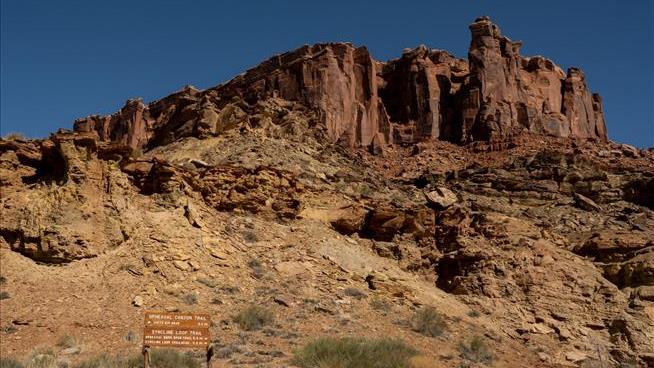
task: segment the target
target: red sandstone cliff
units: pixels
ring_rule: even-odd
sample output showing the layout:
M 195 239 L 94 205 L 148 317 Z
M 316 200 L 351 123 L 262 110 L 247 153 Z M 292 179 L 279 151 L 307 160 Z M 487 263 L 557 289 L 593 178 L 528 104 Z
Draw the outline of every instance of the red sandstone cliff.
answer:
M 118 112 L 109 116 L 92 116 L 75 121 L 75 131 L 96 132 L 101 140 L 121 142 L 136 148 L 149 148 L 187 136 L 201 137 L 215 135 L 248 121 L 249 117 L 239 105 L 251 105 L 269 98 L 279 98 L 300 103 L 315 113 L 316 123 L 322 126 L 331 140 L 351 147 L 390 144 L 411 144 L 430 139 L 444 140 L 462 144 L 474 141 L 502 141 L 523 131 L 560 137 L 589 138 L 606 142 L 607 136 L 600 97 L 588 90 L 583 72 L 573 67 L 565 73 L 553 62 L 542 57 L 522 57 L 519 51 L 521 44 L 501 35 L 499 28 L 486 17 L 481 17 L 470 25 L 472 36 L 468 60 L 459 59 L 441 50 L 431 50 L 423 46 L 405 51 L 400 58 L 383 63 L 374 60 L 365 47 L 356 48 L 348 43 L 333 43 L 308 46 L 274 57 L 226 83 L 203 91 L 188 87 L 177 93 L 146 105 L 139 100 L 131 100 Z

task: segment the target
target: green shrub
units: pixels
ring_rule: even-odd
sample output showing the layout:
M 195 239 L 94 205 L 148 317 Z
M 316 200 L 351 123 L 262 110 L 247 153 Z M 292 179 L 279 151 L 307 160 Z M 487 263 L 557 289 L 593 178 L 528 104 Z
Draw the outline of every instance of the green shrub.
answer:
M 272 312 L 267 308 L 255 305 L 250 305 L 245 309 L 240 312 L 235 316 L 233 320 L 239 325 L 241 329 L 248 331 L 258 330 L 272 322 L 273 318 Z
M 24 368 L 24 367 L 18 360 L 11 358 L 0 358 L 0 368 Z
M 475 336 L 462 343 L 459 346 L 459 350 L 463 359 L 476 363 L 489 364 L 494 360 L 494 356 L 492 352 L 490 347 L 486 344 L 482 338 L 478 336 Z
M 429 337 L 436 337 L 442 335 L 445 329 L 445 323 L 439 312 L 433 307 L 425 307 L 416 312 L 411 322 L 411 326 L 413 330 Z
M 410 358 L 416 355 L 416 351 L 401 341 L 388 339 L 346 338 L 334 338 L 328 337 L 315 340 L 310 342 L 301 349 L 295 352 L 292 363 L 303 368 L 411 368 Z

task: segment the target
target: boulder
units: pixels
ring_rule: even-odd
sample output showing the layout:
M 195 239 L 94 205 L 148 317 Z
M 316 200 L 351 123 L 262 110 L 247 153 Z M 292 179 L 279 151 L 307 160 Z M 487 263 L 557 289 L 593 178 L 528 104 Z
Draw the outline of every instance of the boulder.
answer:
M 360 233 L 364 228 L 368 210 L 361 206 L 351 206 L 335 210 L 331 214 L 333 217 L 330 222 L 334 229 L 343 234 L 347 235 L 351 235 L 355 233 Z
M 593 200 L 578 193 L 574 193 L 574 198 L 576 202 L 577 206 L 587 211 L 600 211 L 603 209 L 598 205 L 593 201 Z
M 447 188 L 443 187 L 437 187 L 435 190 L 427 192 L 424 194 L 429 204 L 433 206 L 437 209 L 444 209 L 451 206 L 458 201 L 456 194 Z
M 142 307 L 144 304 L 144 300 L 142 296 L 135 296 L 132 301 L 132 305 L 136 307 Z

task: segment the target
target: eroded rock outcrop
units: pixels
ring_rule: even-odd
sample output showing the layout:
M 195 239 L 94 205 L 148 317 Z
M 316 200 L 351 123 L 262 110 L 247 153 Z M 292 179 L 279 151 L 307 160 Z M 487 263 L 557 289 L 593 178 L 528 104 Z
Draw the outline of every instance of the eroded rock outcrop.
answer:
M 441 254 L 435 258 L 425 257 L 433 252 L 430 246 L 422 249 L 423 257 L 434 261 L 437 275 L 436 285 L 448 292 L 482 305 L 500 300 L 513 323 L 515 336 L 544 345 L 551 335 L 559 341 L 583 345 L 588 337 L 611 342 L 605 348 L 610 359 L 625 362 L 641 359 L 646 362 L 654 348 L 650 341 L 654 325 L 647 312 L 652 306 L 648 301 L 650 288 L 654 285 L 654 248 L 651 240 L 654 234 L 654 215 L 651 210 L 638 204 L 639 194 L 631 195 L 631 187 L 637 187 L 651 180 L 651 170 L 625 170 L 625 166 L 612 167 L 579 149 L 568 153 L 545 149 L 534 154 L 515 158 L 496 168 L 474 167 L 447 174 L 442 180 L 456 190 L 461 202 L 435 214 L 435 246 Z M 592 315 L 586 315 L 586 307 L 594 310 Z M 522 321 L 512 318 L 517 315 L 522 316 Z
M 2 183 L 2 220 L 0 224 L 0 242 L 5 241 L 11 249 L 39 262 L 50 263 L 64 263 L 76 260 L 95 257 L 122 243 L 127 236 L 116 206 L 104 205 L 123 194 L 119 188 L 122 181 L 109 173 L 105 162 L 98 159 L 98 155 L 108 155 L 116 150 L 111 144 L 97 142 L 92 134 L 83 134 L 61 131 L 42 141 L 18 142 L 0 141 L 0 171 L 4 177 L 13 179 Z
M 298 104 L 311 112 L 309 125 L 332 141 L 349 147 L 372 146 L 378 154 L 386 144 L 413 144 L 427 140 L 444 140 L 462 144 L 481 141 L 502 142 L 523 131 L 540 134 L 606 141 L 607 137 L 600 96 L 589 92 L 583 72 L 572 67 L 566 74 L 553 62 L 540 56 L 524 57 L 519 54 L 521 44 L 501 35 L 500 29 L 485 16 L 470 25 L 472 37 L 467 60 L 457 58 L 442 50 L 431 50 L 424 46 L 406 50 L 400 58 L 385 63 L 374 60 L 365 47 L 356 47 L 348 43 L 330 43 L 307 46 L 273 57 L 224 84 L 202 91 L 190 87 L 147 105 L 137 99 L 129 100 L 124 108 L 110 116 L 92 116 L 75 121 L 75 131 L 96 133 L 101 140 L 117 142 L 141 149 L 149 149 L 187 136 L 208 137 L 241 126 L 256 127 L 258 120 L 251 117 L 256 106 L 263 101 L 277 99 Z M 492 149 L 505 148 L 502 144 L 492 143 Z
M 455 97 L 469 73 L 467 61 L 457 58 L 442 50 L 430 50 L 423 45 L 415 49 L 405 51 L 401 58 L 387 62 L 380 76 L 384 82 L 383 86 L 380 91 L 386 109 L 392 122 L 394 143 L 413 143 L 428 139 L 438 139 L 454 141 L 458 140 L 460 135 L 457 128 L 456 104 Z
M 480 17 L 470 27 L 472 38 L 469 52 L 470 74 L 470 81 L 465 87 L 462 98 L 463 141 L 484 140 L 488 141 L 499 140 L 523 130 L 563 137 L 592 138 L 606 141 L 607 135 L 599 97 L 592 97 L 586 85 L 584 75 L 577 68 L 571 68 L 566 76 L 561 69 L 551 61 L 540 57 L 525 58 L 520 55 L 521 42 L 515 42 L 501 35 L 499 28 L 486 17 Z
M 222 96 L 230 97 L 236 95 L 251 103 L 272 96 L 294 101 L 299 101 L 318 112 L 318 121 L 326 127 L 329 136 L 332 141 L 340 141 L 349 146 L 360 145 L 368 146 L 376 139 L 388 141 L 389 127 L 382 104 L 379 103 L 377 77 L 379 63 L 374 61 L 365 47 L 354 48 L 350 43 L 332 43 L 307 46 L 272 58 L 215 90 Z

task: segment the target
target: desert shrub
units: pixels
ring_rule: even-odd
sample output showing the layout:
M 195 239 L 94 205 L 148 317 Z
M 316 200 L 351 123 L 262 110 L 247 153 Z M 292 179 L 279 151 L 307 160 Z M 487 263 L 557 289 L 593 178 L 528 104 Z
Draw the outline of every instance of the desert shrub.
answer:
M 57 346 L 64 349 L 70 348 L 78 346 L 78 342 L 76 338 L 70 335 L 65 335 L 58 339 L 56 346 Z
M 160 350 L 152 350 L 150 356 L 151 367 L 156 368 L 200 368 L 200 362 L 188 354 L 177 350 L 166 349 Z M 143 359 L 143 355 L 139 354 L 135 354 L 128 358 L 124 358 L 103 354 L 88 359 L 74 366 L 76 368 L 143 368 L 144 364 Z
M 205 278 L 201 277 L 196 280 L 197 282 L 202 284 L 210 288 L 214 288 L 218 286 L 217 282 L 212 279 L 208 278 Z
M 195 292 L 190 292 L 186 294 L 181 298 L 189 305 L 193 305 L 198 303 L 198 294 Z
M 128 342 L 134 342 L 138 340 L 138 336 L 135 332 L 130 330 L 131 331 L 128 331 L 124 337 L 124 340 Z
M 242 329 L 248 331 L 258 330 L 265 326 L 269 324 L 273 321 L 273 317 L 272 313 L 269 309 L 256 305 L 251 305 L 246 308 L 237 314 L 233 319 L 240 327 Z
M 416 351 L 401 341 L 389 339 L 345 338 L 335 338 L 329 337 L 315 340 L 310 342 L 301 349 L 295 352 L 292 363 L 303 368 L 407 368 L 411 367 L 409 360 L 412 356 L 416 355 Z
M 251 268 L 253 276 L 258 279 L 260 279 L 265 275 L 265 271 L 261 262 L 254 258 L 249 260 L 248 265 Z
M 87 359 L 73 367 L 78 368 L 119 368 L 136 367 L 138 363 L 136 361 L 136 355 L 133 360 L 133 365 L 129 365 L 128 362 L 122 359 L 104 354 Z M 142 358 L 143 357 L 139 357 L 141 366 L 143 365 Z
M 392 308 L 392 304 L 386 299 L 385 298 L 378 296 L 374 296 L 370 301 L 370 306 L 375 310 L 384 312 L 388 312 Z
M 480 316 L 480 313 L 476 310 L 470 310 L 467 314 L 469 317 L 476 318 Z
M 342 192 L 346 192 L 348 187 L 348 184 L 341 180 L 337 183 L 336 183 L 335 187 L 337 191 Z
M 10 133 L 9 133 L 2 138 L 5 140 L 10 140 L 12 141 L 17 140 L 24 141 L 28 139 L 21 133 L 17 132 L 12 132 Z
M 367 295 L 361 290 L 357 288 L 349 287 L 344 290 L 344 294 L 347 296 L 353 297 L 357 299 L 361 299 L 366 297 Z
M 56 368 L 57 366 L 56 356 L 53 352 L 49 350 L 43 351 L 37 351 L 33 352 L 29 358 L 27 363 L 26 368 Z
M 168 349 L 163 349 L 161 350 L 153 350 L 151 354 L 151 366 L 155 368 L 200 368 L 200 362 L 191 356 L 178 350 Z
M 4 333 L 5 334 L 11 334 L 19 330 L 14 326 L 11 324 L 10 324 L 0 327 L 0 332 Z
M 8 298 L 10 298 L 10 294 L 8 292 L 4 291 L 3 291 L 1 292 L 0 293 L 0 300 L 10 299 Z
M 234 294 L 239 292 L 240 290 L 237 286 L 233 286 L 229 285 L 228 286 L 224 286 L 220 288 L 220 290 L 226 293 L 230 294 Z
M 262 265 L 258 259 L 253 258 L 248 261 L 248 266 L 253 269 L 260 268 L 262 267 Z
M 411 322 L 411 326 L 413 330 L 429 337 L 436 337 L 441 335 L 445 329 L 445 323 L 439 312 L 433 307 L 426 307 L 417 311 L 413 317 Z
M 0 285 L 4 284 L 7 280 L 6 277 L 2 276 L 0 276 Z
M 476 363 L 489 364 L 494 360 L 494 356 L 492 352 L 490 347 L 486 344 L 482 338 L 478 336 L 475 336 L 463 342 L 459 346 L 459 350 L 463 359 Z
M 368 197 L 372 194 L 373 190 L 367 185 L 366 184 L 362 184 L 358 189 L 361 196 Z
M 254 243 L 258 241 L 258 237 L 255 231 L 251 230 L 244 230 L 242 233 L 243 238 L 246 242 L 250 243 Z
M 2 357 L 4 358 L 0 358 L 0 368 L 24 368 L 24 367 L 18 360 L 11 358 L 6 358 Z

